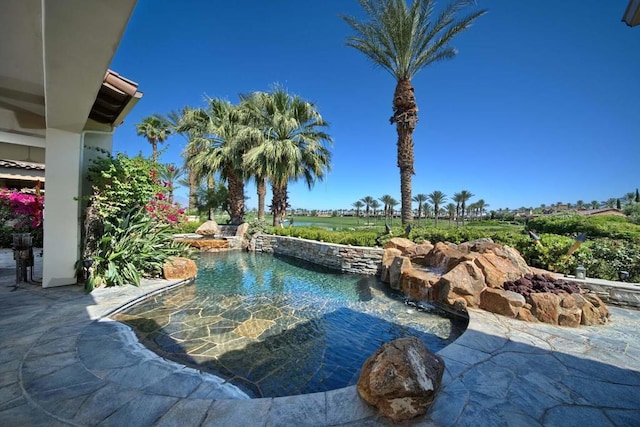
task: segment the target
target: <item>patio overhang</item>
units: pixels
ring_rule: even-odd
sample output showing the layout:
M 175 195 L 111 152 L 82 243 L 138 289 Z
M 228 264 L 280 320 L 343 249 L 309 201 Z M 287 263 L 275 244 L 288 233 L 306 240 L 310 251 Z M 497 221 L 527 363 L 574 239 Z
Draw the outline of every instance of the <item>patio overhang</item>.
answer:
M 627 25 L 631 27 L 635 26 L 640 25 L 640 0 L 630 0 L 622 19 Z

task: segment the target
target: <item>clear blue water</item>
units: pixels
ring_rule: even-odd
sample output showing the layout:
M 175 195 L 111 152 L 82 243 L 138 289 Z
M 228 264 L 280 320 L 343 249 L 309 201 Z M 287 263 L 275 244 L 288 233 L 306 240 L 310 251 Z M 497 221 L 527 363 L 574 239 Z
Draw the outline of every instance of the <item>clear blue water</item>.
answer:
M 408 306 L 400 295 L 391 293 L 374 277 L 334 273 L 293 259 L 233 251 L 201 254 L 198 260 L 199 273 L 196 282 L 153 297 L 118 316 L 118 320 L 133 326 L 141 340 L 161 355 L 191 366 L 225 377 L 254 397 L 272 397 L 325 391 L 356 384 L 362 363 L 382 344 L 400 337 L 417 336 L 433 351 L 437 351 L 459 336 L 466 326 L 466 320 L 452 320 L 434 308 Z

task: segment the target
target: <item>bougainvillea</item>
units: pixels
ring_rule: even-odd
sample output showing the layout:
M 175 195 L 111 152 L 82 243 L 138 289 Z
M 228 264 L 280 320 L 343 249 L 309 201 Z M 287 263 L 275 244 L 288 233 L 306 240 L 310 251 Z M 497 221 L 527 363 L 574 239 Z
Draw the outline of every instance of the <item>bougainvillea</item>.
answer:
M 164 223 L 172 226 L 184 223 L 186 219 L 185 210 L 177 204 L 170 203 L 164 193 L 155 193 L 155 198 L 150 201 L 145 207 L 146 210 L 152 218 Z
M 15 228 L 22 228 L 26 227 L 37 228 L 42 225 L 43 217 L 43 197 L 33 195 L 5 189 L 0 189 L 0 203 L 4 209 L 4 221 L 13 221 Z

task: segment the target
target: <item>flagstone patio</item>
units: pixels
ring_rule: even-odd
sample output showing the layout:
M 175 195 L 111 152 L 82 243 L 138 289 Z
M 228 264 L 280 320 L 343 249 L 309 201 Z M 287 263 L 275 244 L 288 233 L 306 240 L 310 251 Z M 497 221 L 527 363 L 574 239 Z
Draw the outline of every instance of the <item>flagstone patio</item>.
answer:
M 293 425 L 298 426 L 357 425 L 373 426 L 390 424 L 360 400 L 354 387 L 307 395 L 257 399 L 248 399 L 240 390 L 216 377 L 163 359 L 141 345 L 128 327 L 106 317 L 118 307 L 178 283 L 161 280 L 147 280 L 139 287 L 99 289 L 88 295 L 77 285 L 45 289 L 36 284 L 22 283 L 15 288 L 15 264 L 10 250 L 0 250 L 0 425 L 36 426 L 40 425 L 217 426 Z M 471 311 L 468 330 L 457 340 L 439 353 L 447 363 L 443 386 L 429 413 L 410 424 L 449 426 L 549 425 L 604 426 L 640 425 L 640 311 L 610 306 L 612 321 L 606 326 L 573 329 L 521 322 L 478 310 Z M 40 278 L 41 258 L 36 257 L 35 277 Z

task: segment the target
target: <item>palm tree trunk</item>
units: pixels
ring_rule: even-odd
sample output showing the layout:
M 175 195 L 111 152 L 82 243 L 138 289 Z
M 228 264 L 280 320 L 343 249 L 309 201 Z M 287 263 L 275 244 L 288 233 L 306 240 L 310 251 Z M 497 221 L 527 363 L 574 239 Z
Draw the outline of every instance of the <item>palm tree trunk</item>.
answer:
M 287 185 L 277 186 L 272 184 L 272 190 L 273 196 L 272 200 L 271 209 L 273 216 L 273 226 L 277 226 L 282 224 L 283 217 L 286 215 L 287 203 Z
M 193 170 L 189 168 L 188 176 L 189 184 L 189 211 L 193 212 L 196 209 L 197 199 L 196 195 L 197 191 L 197 182 L 196 175 Z
M 228 198 L 230 218 L 231 225 L 241 225 L 244 219 L 244 184 L 243 180 L 238 178 L 235 172 L 227 169 L 225 174 L 227 181 L 229 193 Z
M 210 194 L 214 190 L 215 186 L 214 176 L 212 172 L 209 172 L 207 176 L 207 186 L 208 194 Z M 215 209 L 211 208 L 208 211 L 208 220 L 213 220 L 214 218 L 214 210 Z
M 414 168 L 414 147 L 412 135 L 418 120 L 417 113 L 418 109 L 415 102 L 414 89 L 410 80 L 398 80 L 395 90 L 393 103 L 394 115 L 390 118 L 391 123 L 395 123 L 398 136 L 397 145 L 397 164 L 400 170 L 401 192 L 401 216 L 403 225 L 413 222 L 412 201 L 412 175 L 415 173 Z
M 257 183 L 258 207 L 258 220 L 263 223 L 265 219 L 265 207 L 266 185 L 266 179 L 263 177 L 256 179 Z

